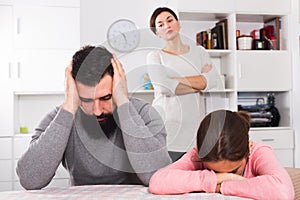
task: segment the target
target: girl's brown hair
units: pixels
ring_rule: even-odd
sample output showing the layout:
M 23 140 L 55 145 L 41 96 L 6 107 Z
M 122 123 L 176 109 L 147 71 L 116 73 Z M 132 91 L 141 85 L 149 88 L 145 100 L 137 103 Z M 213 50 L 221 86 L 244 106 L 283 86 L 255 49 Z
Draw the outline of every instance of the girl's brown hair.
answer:
M 169 12 L 178 22 L 178 18 L 174 11 L 167 7 L 158 7 L 153 13 L 150 19 L 150 28 L 153 33 L 156 34 L 156 30 L 155 21 L 158 15 L 162 13 L 163 12 Z
M 249 115 L 245 112 L 234 112 L 227 110 L 219 110 L 211 113 L 206 116 L 202 122 L 198 130 L 197 137 L 197 141 L 198 153 L 199 157 L 202 162 L 211 162 L 224 160 L 235 161 L 241 160 L 249 155 L 249 136 L 248 134 L 250 126 L 250 119 Z

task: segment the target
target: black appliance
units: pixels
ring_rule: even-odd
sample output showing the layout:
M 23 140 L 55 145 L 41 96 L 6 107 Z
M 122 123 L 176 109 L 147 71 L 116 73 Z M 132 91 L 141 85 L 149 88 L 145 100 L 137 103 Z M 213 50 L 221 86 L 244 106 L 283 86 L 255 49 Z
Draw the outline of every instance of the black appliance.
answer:
M 268 94 L 267 99 L 267 103 L 264 102 L 264 98 L 256 98 L 256 103 L 251 105 L 243 105 L 239 104 L 238 107 L 238 111 L 242 110 L 247 112 L 250 116 L 251 120 L 251 127 L 275 127 L 279 126 L 280 116 L 280 114 L 278 110 L 275 106 L 275 99 L 274 94 Z

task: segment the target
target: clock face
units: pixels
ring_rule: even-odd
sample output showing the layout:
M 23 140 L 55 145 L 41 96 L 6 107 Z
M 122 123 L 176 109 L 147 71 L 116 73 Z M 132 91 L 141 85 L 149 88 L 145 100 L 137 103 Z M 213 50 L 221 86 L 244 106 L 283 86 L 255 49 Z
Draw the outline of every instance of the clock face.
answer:
M 108 30 L 107 35 L 108 42 L 111 47 L 116 50 L 122 52 L 129 52 L 133 50 L 138 46 L 140 38 L 140 33 L 135 24 L 135 23 L 129 20 L 125 19 L 120 19 L 111 24 L 111 25 Z

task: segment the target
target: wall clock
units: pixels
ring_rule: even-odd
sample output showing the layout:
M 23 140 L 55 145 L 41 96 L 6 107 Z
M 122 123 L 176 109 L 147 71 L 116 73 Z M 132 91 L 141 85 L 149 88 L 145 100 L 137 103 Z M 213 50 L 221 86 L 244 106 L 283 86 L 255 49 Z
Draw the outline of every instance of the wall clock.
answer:
M 121 52 L 129 52 L 133 50 L 138 46 L 140 39 L 140 33 L 135 24 L 133 21 L 126 19 L 119 19 L 111 24 L 107 32 L 107 39 L 109 44 L 113 49 L 118 51 Z

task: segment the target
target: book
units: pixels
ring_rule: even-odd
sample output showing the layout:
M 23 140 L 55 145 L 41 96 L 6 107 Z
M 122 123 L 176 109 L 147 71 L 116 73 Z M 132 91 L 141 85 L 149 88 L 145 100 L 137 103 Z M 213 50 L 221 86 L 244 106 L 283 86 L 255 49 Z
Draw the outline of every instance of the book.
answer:
M 223 48 L 221 49 L 228 49 L 228 20 L 226 19 L 225 19 L 218 21 L 216 24 L 216 26 L 220 26 L 222 27 L 223 37 L 222 36 L 223 42 Z
M 205 48 L 207 48 L 207 43 L 208 35 L 206 31 L 200 31 L 202 32 L 198 32 L 196 35 L 196 39 L 197 45 L 200 45 L 204 47 Z
M 211 29 L 212 39 L 213 43 L 212 48 L 215 49 L 224 49 L 224 40 L 223 29 L 222 25 L 217 25 Z

